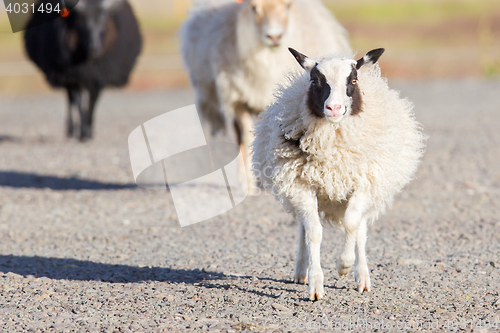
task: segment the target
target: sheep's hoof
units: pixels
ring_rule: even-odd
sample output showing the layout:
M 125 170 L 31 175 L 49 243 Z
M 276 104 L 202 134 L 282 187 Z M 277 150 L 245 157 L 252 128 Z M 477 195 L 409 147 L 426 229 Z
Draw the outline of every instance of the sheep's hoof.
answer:
M 363 291 L 365 291 L 369 292 L 371 288 L 371 284 L 368 270 L 367 268 L 365 269 L 359 269 L 357 272 L 356 276 L 356 280 L 357 288 L 359 293 L 363 293 Z
M 325 293 L 324 292 L 323 286 L 321 284 L 320 288 L 313 288 L 312 291 L 310 286 L 309 291 L 309 299 L 312 301 L 318 301 L 324 298 Z
M 347 265 L 343 264 L 341 260 L 339 259 L 336 266 L 339 276 L 342 277 L 346 276 L 350 271 L 353 266 L 354 265 Z
M 82 132 L 79 138 L 80 142 L 86 142 L 92 139 L 92 135 L 93 136 L 91 131 L 82 131 Z
M 88 141 L 88 140 L 92 139 L 93 135 L 93 133 L 92 128 L 88 127 L 84 126 L 86 127 L 81 127 L 80 132 L 79 140 L 82 142 Z
M 321 276 L 314 276 L 316 277 L 312 277 L 309 283 L 309 299 L 312 301 L 316 301 L 321 299 L 324 298 L 325 293 L 324 290 L 323 281 L 323 277 Z
M 337 272 L 339 272 L 340 277 L 346 276 L 351 270 L 352 266 L 354 266 L 354 258 L 351 259 L 353 260 L 345 260 L 347 259 L 341 260 L 343 259 L 339 257 L 337 260 Z
M 369 285 L 361 284 L 356 288 L 358 288 L 358 292 L 361 294 L 362 294 L 364 290 L 365 291 L 369 292 L 370 291 L 370 287 Z
M 248 188 L 248 195 L 251 196 L 258 196 L 260 194 L 260 190 L 255 186 L 255 188 L 253 185 L 249 185 Z
M 307 284 L 308 282 L 307 275 L 296 274 L 294 278 L 294 282 L 298 284 Z

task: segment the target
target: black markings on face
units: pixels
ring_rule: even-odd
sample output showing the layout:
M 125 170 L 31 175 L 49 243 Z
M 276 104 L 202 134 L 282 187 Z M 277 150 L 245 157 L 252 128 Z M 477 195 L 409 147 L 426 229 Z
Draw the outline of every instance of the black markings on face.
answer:
M 319 70 L 316 65 L 311 71 L 310 76 L 311 82 L 310 87 L 308 93 L 307 101 L 307 105 L 313 114 L 319 117 L 324 117 L 324 105 L 326 101 L 330 95 L 331 89 L 327 82 L 326 78 Z
M 350 115 L 354 115 L 359 114 L 362 110 L 362 99 L 359 87 L 357 83 L 357 69 L 353 66 L 350 74 L 347 78 L 346 87 L 346 92 L 347 96 L 352 98 L 351 111 Z

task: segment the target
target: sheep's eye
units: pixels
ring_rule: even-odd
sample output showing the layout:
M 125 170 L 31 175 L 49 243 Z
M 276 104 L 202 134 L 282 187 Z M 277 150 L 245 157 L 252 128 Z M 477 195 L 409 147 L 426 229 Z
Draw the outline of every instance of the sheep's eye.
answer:
M 352 85 L 356 85 L 357 83 L 357 79 L 354 79 L 351 81 Z
M 257 7 L 253 5 L 252 7 L 252 11 L 255 13 L 257 13 Z

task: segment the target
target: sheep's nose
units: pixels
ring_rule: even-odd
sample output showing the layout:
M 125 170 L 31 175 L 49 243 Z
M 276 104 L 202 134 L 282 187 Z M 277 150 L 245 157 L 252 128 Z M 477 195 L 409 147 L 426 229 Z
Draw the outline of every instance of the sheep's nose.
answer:
M 342 106 L 338 104 L 337 104 L 330 106 L 331 105 L 326 105 L 326 116 L 333 117 L 337 117 L 342 115 Z
M 267 37 L 268 38 L 272 41 L 274 46 L 279 46 L 282 38 L 283 34 L 273 35 L 268 34 Z

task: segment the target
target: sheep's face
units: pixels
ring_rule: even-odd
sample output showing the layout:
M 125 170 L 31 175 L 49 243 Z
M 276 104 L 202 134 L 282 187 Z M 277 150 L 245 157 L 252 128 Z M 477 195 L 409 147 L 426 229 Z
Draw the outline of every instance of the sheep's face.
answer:
M 362 100 L 360 88 L 357 83 L 358 75 L 358 71 L 363 65 L 377 62 L 385 49 L 378 49 L 370 51 L 362 58 L 357 61 L 350 59 L 345 59 L 334 57 L 323 59 L 318 62 L 290 48 L 291 52 L 300 64 L 310 74 L 310 85 L 307 94 L 307 106 L 313 114 L 319 117 L 325 117 L 330 123 L 337 124 L 346 116 L 359 114 L 362 110 Z
M 290 10 L 292 5 L 293 0 L 245 0 L 246 7 L 245 10 L 252 16 L 260 39 L 263 44 L 271 48 L 279 47 L 287 32 L 288 23 Z
M 81 0 L 75 8 L 80 13 L 85 17 L 86 26 L 89 32 L 91 53 L 94 58 L 101 56 L 104 52 L 109 42 L 110 34 L 107 33 L 112 25 L 109 19 L 110 14 L 117 6 L 123 2 L 123 0 Z

